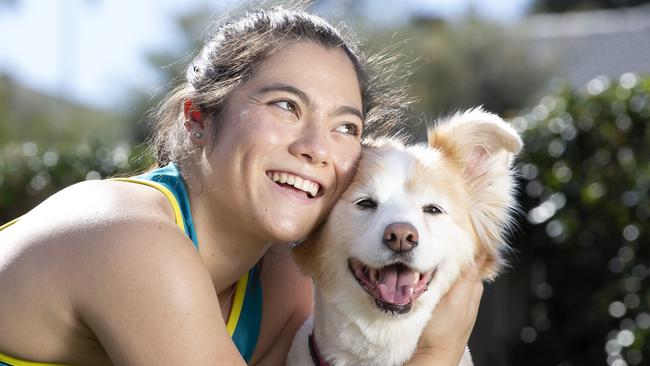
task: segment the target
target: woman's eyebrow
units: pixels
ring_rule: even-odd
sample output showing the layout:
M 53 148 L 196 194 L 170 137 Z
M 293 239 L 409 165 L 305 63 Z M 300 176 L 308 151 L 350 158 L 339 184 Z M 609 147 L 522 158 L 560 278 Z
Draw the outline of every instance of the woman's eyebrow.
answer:
M 285 84 L 281 83 L 275 83 L 264 87 L 259 90 L 259 93 L 262 94 L 275 91 L 282 91 L 287 92 L 293 94 L 298 98 L 302 100 L 302 102 L 309 106 L 312 103 L 309 97 L 306 93 L 299 89 L 290 85 Z
M 354 107 L 348 106 L 342 106 L 338 108 L 337 109 L 334 113 L 335 116 L 349 114 L 356 116 L 361 120 L 363 121 L 364 117 L 361 111 L 358 109 Z
M 277 91 L 282 91 L 287 92 L 294 95 L 298 98 L 305 104 L 310 107 L 311 103 L 311 100 L 307 94 L 301 90 L 293 86 L 287 84 L 279 83 L 275 83 L 261 88 L 258 93 L 261 94 Z M 358 117 L 359 119 L 364 120 L 364 117 L 361 111 L 357 108 L 350 106 L 342 106 L 337 108 L 333 115 L 337 116 L 339 115 L 350 114 Z

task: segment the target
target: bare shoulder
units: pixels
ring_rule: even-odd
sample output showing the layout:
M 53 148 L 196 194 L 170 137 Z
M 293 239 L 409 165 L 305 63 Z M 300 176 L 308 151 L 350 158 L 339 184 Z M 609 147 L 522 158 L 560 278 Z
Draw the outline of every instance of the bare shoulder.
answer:
M 128 285 L 119 280 L 123 272 L 133 276 L 156 276 L 161 282 L 164 278 L 159 273 L 151 272 L 167 267 L 181 277 L 186 272 L 206 272 L 198 253 L 181 228 L 175 223 L 171 205 L 161 193 L 150 187 L 136 184 L 113 181 L 92 181 L 74 185 L 54 195 L 24 216 L 14 225 L 7 229 L 14 256 L 32 264 L 41 263 L 37 267 L 50 274 L 56 274 L 55 278 L 64 278 L 71 293 L 76 288 L 83 289 L 69 295 L 83 301 L 83 297 L 94 298 L 102 280 L 114 286 Z M 75 268 L 74 272 L 61 272 L 66 268 Z
M 150 187 L 115 181 L 88 181 L 71 186 L 55 194 L 19 219 L 15 224 L 0 232 L 0 238 L 5 245 L 0 247 L 0 264 L 12 265 L 18 270 L 25 268 L 39 268 L 38 273 L 56 274 L 55 278 L 65 278 L 67 272 L 57 273 L 66 268 L 76 268 L 78 272 L 83 269 L 83 264 L 90 264 L 92 268 L 112 258 L 126 261 L 152 249 L 163 253 L 170 251 L 185 251 L 189 241 L 175 223 L 171 205 L 161 193 Z M 166 243 L 175 245 L 159 246 L 162 237 Z M 75 282 L 78 276 L 65 280 Z
M 258 343 L 252 364 L 261 365 L 272 365 L 283 364 L 294 336 L 299 328 L 313 311 L 312 284 L 311 278 L 303 274 L 293 260 L 290 250 L 284 245 L 274 245 L 264 257 L 262 269 L 262 282 L 264 293 L 263 304 L 263 320 Z
M 90 220 L 98 219 L 121 218 L 127 216 L 132 220 L 137 220 L 141 218 L 149 218 L 155 214 L 159 220 L 165 216 L 173 218 L 170 204 L 161 192 L 151 187 L 133 183 L 110 180 L 99 180 L 95 181 L 87 181 L 75 184 L 64 189 L 53 195 L 26 215 L 48 215 L 52 219 L 59 217 L 63 219 L 70 219 L 83 222 L 82 215 Z

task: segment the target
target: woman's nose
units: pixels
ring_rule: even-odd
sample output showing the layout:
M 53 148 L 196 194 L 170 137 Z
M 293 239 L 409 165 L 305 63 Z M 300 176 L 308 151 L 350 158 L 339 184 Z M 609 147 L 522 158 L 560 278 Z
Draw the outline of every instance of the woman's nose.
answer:
M 295 156 L 296 156 L 306 159 L 309 163 L 319 165 L 326 165 L 330 163 L 330 151 L 327 136 L 327 132 L 324 128 L 311 124 L 305 125 L 300 135 L 289 147 L 290 152 Z

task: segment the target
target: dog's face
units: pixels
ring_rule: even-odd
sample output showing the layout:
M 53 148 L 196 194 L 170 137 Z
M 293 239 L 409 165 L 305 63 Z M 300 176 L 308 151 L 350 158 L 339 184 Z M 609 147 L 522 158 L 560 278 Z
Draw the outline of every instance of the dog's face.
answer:
M 483 275 L 491 279 L 501 264 L 500 253 L 505 246 L 502 235 L 509 222 L 513 205 L 513 181 L 510 166 L 513 156 L 521 148 L 521 141 L 515 131 L 496 116 L 479 110 L 473 110 L 439 124 L 429 131 L 429 144 L 406 147 L 395 141 L 387 140 L 370 142 L 364 149 L 355 179 L 336 205 L 326 223 L 305 243 L 294 250 L 296 260 L 314 279 L 325 300 L 346 311 L 383 317 L 391 317 L 433 307 L 463 269 L 480 253 L 489 257 Z

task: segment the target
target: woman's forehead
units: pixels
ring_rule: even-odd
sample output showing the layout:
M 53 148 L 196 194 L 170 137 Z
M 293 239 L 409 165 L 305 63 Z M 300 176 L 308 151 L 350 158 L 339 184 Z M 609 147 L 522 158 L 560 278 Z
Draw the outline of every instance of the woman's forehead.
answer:
M 257 66 L 252 77 L 247 84 L 254 88 L 258 88 L 273 84 L 277 85 L 282 84 L 291 86 L 314 98 L 325 97 L 335 97 L 344 101 L 348 104 L 352 103 L 361 109 L 361 99 L 360 88 L 356 71 L 352 62 L 341 48 L 327 48 L 314 42 L 302 41 L 289 44 L 266 58 Z

